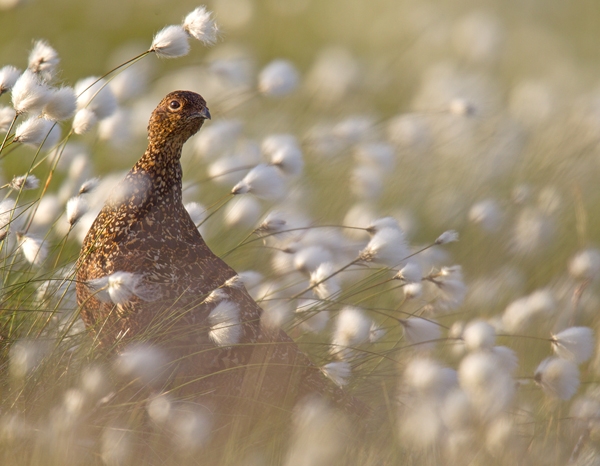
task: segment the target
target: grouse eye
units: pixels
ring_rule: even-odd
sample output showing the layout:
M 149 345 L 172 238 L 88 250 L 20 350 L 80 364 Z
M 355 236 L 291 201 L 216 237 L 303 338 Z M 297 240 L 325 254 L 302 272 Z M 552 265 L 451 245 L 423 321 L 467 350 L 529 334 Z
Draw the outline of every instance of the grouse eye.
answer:
M 172 100 L 169 104 L 169 108 L 173 110 L 176 110 L 180 108 L 181 106 L 180 102 L 176 100 Z

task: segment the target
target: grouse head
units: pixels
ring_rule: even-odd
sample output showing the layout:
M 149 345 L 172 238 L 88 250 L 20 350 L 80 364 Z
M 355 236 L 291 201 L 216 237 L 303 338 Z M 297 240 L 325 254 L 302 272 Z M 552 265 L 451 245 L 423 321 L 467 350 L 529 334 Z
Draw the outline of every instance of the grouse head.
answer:
M 210 119 L 211 117 L 204 98 L 198 94 L 190 91 L 175 91 L 170 93 L 164 98 L 153 112 L 149 121 L 148 132 L 150 142 L 156 144 L 162 141 L 177 140 L 181 145 L 199 130 L 206 119 Z

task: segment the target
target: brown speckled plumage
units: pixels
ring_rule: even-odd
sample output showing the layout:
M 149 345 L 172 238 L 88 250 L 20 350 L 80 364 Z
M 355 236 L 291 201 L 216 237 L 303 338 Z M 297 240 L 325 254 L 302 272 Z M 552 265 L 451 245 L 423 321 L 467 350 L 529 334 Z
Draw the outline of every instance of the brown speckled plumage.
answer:
M 260 328 L 261 309 L 251 298 L 243 286 L 227 286 L 226 282 L 236 275 L 235 271 L 213 254 L 205 243 L 182 203 L 182 174 L 180 159 L 183 143 L 200 129 L 206 118 L 210 117 L 203 97 L 191 92 L 177 91 L 167 95 L 153 112 L 148 128 L 149 142 L 148 148 L 104 206 L 86 236 L 77 265 L 77 295 L 83 321 L 105 346 L 118 348 L 125 343 L 137 340 L 148 340 L 160 345 L 179 363 L 174 377 L 195 380 L 188 387 L 197 393 L 212 397 L 212 403 L 239 407 L 252 399 L 289 409 L 300 397 L 313 392 L 325 394 L 348 409 L 358 411 L 363 409 L 361 404 L 328 381 L 284 331 Z M 216 304 L 205 300 L 216 288 L 220 288 L 239 306 L 242 329 L 240 344 L 227 348 L 216 346 L 208 336 L 208 315 Z M 112 274 L 118 271 L 131 272 L 142 276 L 144 285 L 156 295 L 158 299 L 144 300 L 135 296 L 129 301 L 118 306 L 100 300 L 87 282 Z

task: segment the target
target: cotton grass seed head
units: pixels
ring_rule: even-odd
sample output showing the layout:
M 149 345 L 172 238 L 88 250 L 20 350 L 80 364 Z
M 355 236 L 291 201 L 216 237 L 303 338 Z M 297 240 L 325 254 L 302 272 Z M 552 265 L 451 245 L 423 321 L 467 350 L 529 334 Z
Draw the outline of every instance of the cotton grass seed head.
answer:
M 404 336 L 406 340 L 410 345 L 414 345 L 416 349 L 433 349 L 436 345 L 441 336 L 441 328 L 439 324 L 433 320 L 429 320 L 418 317 L 411 317 L 407 319 L 401 319 L 400 322 L 404 330 Z
M 351 375 L 352 369 L 349 363 L 345 361 L 335 361 L 324 365 L 321 369 L 324 375 L 334 382 L 338 387 L 343 387 L 347 384 L 349 379 Z
M 70 226 L 74 225 L 80 220 L 82 216 L 86 214 L 89 209 L 88 203 L 85 199 L 80 196 L 75 196 L 68 200 L 66 207 L 66 212 L 67 220 Z
M 462 333 L 462 337 L 464 341 L 466 348 L 471 351 L 485 349 L 489 349 L 494 346 L 496 338 L 496 333 L 494 327 L 483 321 L 473 321 L 467 325 Z
M 160 297 L 158 288 L 155 285 L 145 282 L 142 275 L 123 271 L 117 271 L 112 274 L 94 279 L 87 282 L 87 286 L 95 292 L 95 296 L 100 300 L 106 302 L 111 302 L 117 305 L 124 304 L 135 297 L 148 302 L 154 301 Z
M 11 90 L 13 86 L 21 74 L 21 71 L 15 67 L 10 65 L 6 65 L 0 69 L 0 96 L 5 93 Z
M 41 83 L 36 75 L 27 69 L 16 81 L 12 88 L 12 100 L 13 106 L 17 113 L 35 112 L 40 111 L 44 107 L 51 97 L 51 93 L 49 89 L 45 84 Z
M 60 60 L 59 56 L 55 49 L 50 46 L 45 40 L 39 40 L 35 42 L 28 58 L 28 68 L 31 72 L 41 76 L 44 81 L 47 81 L 51 80 L 53 75 Z
M 81 195 L 90 193 L 94 191 L 98 185 L 100 181 L 100 178 L 96 177 L 87 180 L 82 183 L 79 189 L 78 194 Z
M 48 247 L 44 240 L 40 238 L 27 234 L 17 233 L 20 245 L 20 248 L 26 260 L 30 263 L 37 266 L 43 264 L 48 254 Z
M 258 79 L 258 88 L 259 92 L 268 97 L 282 97 L 294 92 L 299 83 L 300 77 L 295 67 L 290 61 L 281 59 L 270 62 L 260 73 Z
M 235 302 L 227 300 L 221 300 L 213 309 L 208 316 L 208 320 L 211 326 L 209 332 L 209 337 L 217 346 L 224 347 L 228 347 L 238 343 L 242 333 L 242 329 L 239 317 L 239 307 Z
M 314 293 L 318 297 L 323 300 L 331 299 L 338 295 L 341 290 L 338 276 L 331 276 L 335 271 L 335 267 L 333 263 L 329 262 L 324 262 L 312 273 L 310 275 L 310 283 Z
M 39 188 L 39 179 L 35 175 L 29 174 L 30 175 L 14 176 L 10 184 L 11 189 L 18 190 L 31 190 Z
M 552 335 L 551 341 L 552 347 L 558 357 L 569 360 L 579 364 L 583 363 L 590 359 L 594 351 L 595 343 L 594 334 L 592 329 L 588 327 L 571 327 Z
M 155 53 L 158 57 L 165 58 L 175 58 L 187 55 L 189 53 L 190 47 L 188 40 L 188 35 L 182 26 L 176 25 L 172 25 L 164 28 L 157 33 L 154 37 L 151 46 L 150 51 Z
M 360 260 L 367 262 L 377 262 L 391 267 L 395 267 L 401 265 L 403 260 L 407 258 L 410 254 L 402 230 L 394 228 L 383 228 L 375 233 L 365 248 L 359 254 Z
M 443 233 L 435 240 L 435 244 L 440 245 L 458 241 L 459 235 L 455 230 L 448 230 Z
M 87 109 L 92 111 L 99 120 L 109 117 L 116 111 L 118 106 L 116 98 L 104 79 L 100 79 L 97 77 L 93 76 L 79 80 L 75 86 L 75 92 L 77 95 L 77 110 Z
M 579 370 L 574 362 L 560 358 L 553 357 L 543 360 L 537 368 L 534 375 L 534 379 L 547 395 L 563 400 L 569 400 L 575 395 L 579 387 Z
M 285 183 L 278 170 L 273 165 L 260 164 L 255 167 L 237 184 L 233 187 L 231 193 L 235 195 L 250 193 L 261 199 L 274 201 L 282 198 L 285 191 Z
M 77 98 L 74 89 L 67 87 L 62 87 L 60 88 L 51 90 L 51 95 L 48 101 L 42 111 L 42 115 L 49 120 L 54 121 L 62 121 L 71 118 L 75 113 L 77 106 Z
M 51 147 L 55 145 L 60 137 L 60 128 L 54 125 L 54 123 L 44 118 L 32 117 L 20 123 L 16 128 L 14 142 L 17 142 L 37 146 L 43 143 L 47 147 Z
M 86 133 L 90 131 L 98 122 L 98 118 L 95 113 L 91 110 L 87 108 L 82 108 L 76 112 L 73 122 L 73 130 L 75 134 L 81 135 Z
M 12 122 L 16 115 L 15 111 L 12 107 L 6 106 L 0 106 L 0 132 L 7 132 Z
M 212 13 L 203 6 L 198 7 L 186 16 L 183 22 L 183 28 L 187 33 L 207 46 L 213 45 L 216 43 L 219 30 L 217 25 L 212 17 Z
M 279 168 L 283 174 L 291 176 L 299 175 L 302 171 L 304 163 L 302 152 L 295 137 L 290 134 L 277 134 L 266 137 L 261 146 L 263 152 L 270 160 L 271 164 Z
M 575 278 L 581 280 L 593 279 L 597 278 L 600 272 L 600 250 L 593 248 L 588 248 L 574 255 L 569 262 L 568 269 L 570 274 Z
M 371 320 L 365 315 L 361 309 L 351 306 L 345 306 L 339 313 L 335 321 L 335 327 L 332 340 L 331 353 L 342 359 L 346 359 L 352 356 L 354 352 L 352 347 L 368 340 L 371 324 Z

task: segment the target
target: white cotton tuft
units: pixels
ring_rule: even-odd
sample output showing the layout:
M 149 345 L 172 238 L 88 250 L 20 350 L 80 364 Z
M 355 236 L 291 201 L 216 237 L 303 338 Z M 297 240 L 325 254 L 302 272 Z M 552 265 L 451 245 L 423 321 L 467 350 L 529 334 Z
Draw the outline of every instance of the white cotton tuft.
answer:
M 523 332 L 530 328 L 533 324 L 546 321 L 552 316 L 556 309 L 556 302 L 553 296 L 549 290 L 543 289 L 538 290 L 527 296 L 518 299 L 509 304 L 502 315 L 502 324 L 504 329 L 509 333 L 518 333 Z
M 331 353 L 336 355 L 341 359 L 346 359 L 352 356 L 354 352 L 353 347 L 358 345 L 363 342 L 368 340 L 372 321 L 365 316 L 361 309 L 350 306 L 345 306 L 339 313 L 335 322 L 335 327 L 332 340 Z
M 470 353 L 462 359 L 458 371 L 459 382 L 464 391 L 468 394 L 473 404 L 481 416 L 487 420 L 491 420 L 501 412 L 509 408 L 515 394 L 515 383 L 508 371 L 502 369 L 499 358 L 492 352 L 477 351 Z
M 92 76 L 79 80 L 75 86 L 75 92 L 77 95 L 77 110 L 87 109 L 93 111 L 97 118 L 101 120 L 114 114 L 118 108 L 116 98 L 104 79 Z
M 17 233 L 19 240 L 21 250 L 26 260 L 30 263 L 37 266 L 41 265 L 45 260 L 48 254 L 48 248 L 44 240 L 36 237 Z
M 495 328 L 486 322 L 480 321 L 473 321 L 468 324 L 463 331 L 462 336 L 466 348 L 471 351 L 483 349 L 489 349 L 494 346 L 496 338 Z
M 568 266 L 569 272 L 574 278 L 582 280 L 594 279 L 598 277 L 600 270 L 600 251 L 595 248 L 589 248 L 578 253 L 573 257 L 571 259 Z
M 406 283 L 402 288 L 406 299 L 416 299 L 422 296 L 423 290 L 423 285 L 420 283 Z
M 94 177 L 83 182 L 80 187 L 78 193 L 80 195 L 87 194 L 95 190 L 98 185 L 100 181 L 100 178 L 96 177 Z
M 273 165 L 259 164 L 250 171 L 243 179 L 243 180 L 234 186 L 231 193 L 235 195 L 250 193 L 259 198 L 272 201 L 281 199 L 285 192 L 285 183 L 278 170 Z
M 7 65 L 0 69 L 0 95 L 1 95 L 11 90 L 13 86 L 21 74 L 21 71 L 13 66 Z
M 81 218 L 84 215 L 88 212 L 89 208 L 88 204 L 86 200 L 80 196 L 75 196 L 68 200 L 66 206 L 66 212 L 67 220 L 70 226 L 75 225 Z
M 336 276 L 330 276 L 336 272 L 334 264 L 330 262 L 324 262 L 312 273 L 310 275 L 310 284 L 315 295 L 322 300 L 327 300 L 335 297 L 340 293 L 341 289 L 338 277 Z
M 112 302 L 117 305 L 123 304 L 129 301 L 135 296 L 144 301 L 154 301 L 159 298 L 159 291 L 156 285 L 144 282 L 142 275 L 121 271 L 117 271 L 110 275 L 91 280 L 87 282 L 87 286 L 95 292 L 95 296 L 100 300 L 106 302 Z
M 252 227 L 258 220 L 261 213 L 261 206 L 259 201 L 255 198 L 251 196 L 238 196 L 234 198 L 226 205 L 223 216 L 226 224 L 230 226 Z
M 561 358 L 575 362 L 576 364 L 580 364 L 590 359 L 593 353 L 595 345 L 593 329 L 586 327 L 570 327 L 556 334 L 552 335 L 551 342 L 554 352 Z
M 219 31 L 218 27 L 212 17 L 212 13 L 202 6 L 195 9 L 185 17 L 183 24 L 183 28 L 187 33 L 207 46 L 215 44 L 217 40 L 217 36 Z
M 7 132 L 16 115 L 16 113 L 14 109 L 10 107 L 6 106 L 0 106 L 0 132 Z
M 345 361 L 335 361 L 324 365 L 321 369 L 324 375 L 334 382 L 334 383 L 340 387 L 346 386 L 351 375 L 352 369 L 349 363 Z
M 547 395 L 558 398 L 562 400 L 569 400 L 575 395 L 579 387 L 579 370 L 574 362 L 560 358 L 553 357 L 543 360 L 537 368 L 534 375 L 534 379 L 541 387 Z
M 39 40 L 35 42 L 28 58 L 28 68 L 31 72 L 42 76 L 45 81 L 49 81 L 51 79 L 60 60 L 58 54 L 55 49 L 50 46 L 45 40 Z
M 296 270 L 310 274 L 314 272 L 322 263 L 332 261 L 333 257 L 329 250 L 319 245 L 312 245 L 299 249 L 294 255 L 293 263 Z
M 390 228 L 383 228 L 375 233 L 365 248 L 359 254 L 359 258 L 363 261 L 369 262 L 371 261 L 383 264 L 391 267 L 395 267 L 401 265 L 403 261 L 410 255 L 402 229 Z
M 433 396 L 436 398 L 440 398 L 448 392 L 452 387 L 457 385 L 457 376 L 456 371 L 441 365 L 436 361 L 428 358 L 418 357 L 411 359 L 404 370 L 403 381 L 411 390 L 420 395 Z
M 52 147 L 60 140 L 60 128 L 52 122 L 44 118 L 32 117 L 22 122 L 17 128 L 16 127 L 14 142 L 18 142 L 37 146 L 43 143 L 45 147 Z
M 34 73 L 27 70 L 17 79 L 12 88 L 12 100 L 13 106 L 17 113 L 23 113 L 41 111 L 51 97 L 51 93 L 47 86 L 40 82 Z
M 222 300 L 213 308 L 208 317 L 208 321 L 211 326 L 209 332 L 209 337 L 217 346 L 224 347 L 228 347 L 238 343 L 242 333 L 242 327 L 239 318 L 239 308 L 236 303 L 228 300 Z
M 188 40 L 188 35 L 182 26 L 176 25 L 170 25 L 172 26 L 167 26 L 158 32 L 154 37 L 151 46 L 150 51 L 154 52 L 158 57 L 165 58 L 175 58 L 187 55 L 189 53 L 190 47 Z
M 459 233 L 454 230 L 448 230 L 443 233 L 435 240 L 435 244 L 440 245 L 446 244 L 452 242 L 457 242 L 459 237 Z
M 353 168 L 350 178 L 350 186 L 353 193 L 359 198 L 363 200 L 374 200 L 380 197 L 384 188 L 383 178 L 384 174 L 379 168 L 369 165 L 363 165 L 359 164 Z
M 31 190 L 39 188 L 39 180 L 34 174 L 28 174 L 30 175 L 14 176 L 10 184 L 10 188 L 14 190 Z
M 403 327 L 405 340 L 412 346 L 415 346 L 416 349 L 431 349 L 435 347 L 441 336 L 441 328 L 437 322 L 417 317 L 409 317 L 411 318 L 399 320 Z
M 42 113 L 45 118 L 52 121 L 62 121 L 71 118 L 75 113 L 77 106 L 77 98 L 74 89 L 69 87 L 64 87 L 52 90 L 49 100 L 43 108 Z
M 239 120 L 223 120 L 213 123 L 202 130 L 195 139 L 194 148 L 202 156 L 207 159 L 213 159 L 228 151 L 233 150 L 241 135 L 243 130 L 243 123 Z
M 128 346 L 119 354 L 114 363 L 115 370 L 120 376 L 132 379 L 137 379 L 144 384 L 160 384 L 164 379 L 169 362 L 164 352 L 156 346 L 146 343 L 137 343 Z
M 98 118 L 95 113 L 91 110 L 87 108 L 84 108 L 77 111 L 74 118 L 73 123 L 73 129 L 74 133 L 79 135 L 84 134 L 90 131 L 98 122 Z
M 283 174 L 292 176 L 299 175 L 302 171 L 304 163 L 302 152 L 295 137 L 290 134 L 276 134 L 265 138 L 261 145 L 262 151 L 269 159 L 271 164 L 280 169 Z
M 435 301 L 435 306 L 439 309 L 445 311 L 456 309 L 463 303 L 468 289 L 464 283 L 461 266 L 455 265 L 448 267 L 442 267 L 440 272 L 430 276 L 432 278 L 431 282 L 435 285 L 437 293 Z
M 293 92 L 298 86 L 300 78 L 298 72 L 295 67 L 290 61 L 278 59 L 271 62 L 260 72 L 258 79 L 258 90 L 264 95 L 271 97 L 283 97 Z
M 396 279 L 401 280 L 407 283 L 420 283 L 422 279 L 422 270 L 421 266 L 418 262 L 414 261 L 410 261 L 393 277 Z
M 381 142 L 367 142 L 363 143 L 360 143 L 355 149 L 354 155 L 361 166 L 371 166 L 383 172 L 389 173 L 393 171 L 396 158 L 394 148 L 389 144 Z
M 329 311 L 321 309 L 321 302 L 317 300 L 306 300 L 295 309 L 302 328 L 313 333 L 318 333 L 324 330 L 329 321 L 330 315 Z
M 502 212 L 496 201 L 492 199 L 485 199 L 473 205 L 469 212 L 469 220 L 478 225 L 486 232 L 491 233 L 498 231 L 502 224 Z
M 393 217 L 388 216 L 386 217 L 382 217 L 372 220 L 367 227 L 366 231 L 372 236 L 386 228 L 396 229 L 401 231 L 402 230 L 397 220 Z

